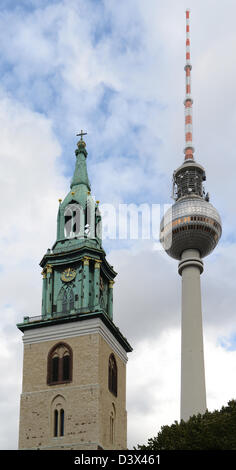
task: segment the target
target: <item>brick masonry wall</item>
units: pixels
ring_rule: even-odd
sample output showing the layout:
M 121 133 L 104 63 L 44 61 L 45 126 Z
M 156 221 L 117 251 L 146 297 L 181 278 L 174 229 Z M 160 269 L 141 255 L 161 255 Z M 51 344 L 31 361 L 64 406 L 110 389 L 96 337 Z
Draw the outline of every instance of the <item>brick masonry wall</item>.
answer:
M 23 380 L 20 413 L 19 448 L 24 449 L 36 448 L 47 449 L 70 449 L 93 450 L 100 446 L 106 449 L 125 449 L 127 437 L 126 410 L 126 365 L 115 353 L 99 333 L 50 341 L 44 341 L 24 345 Z M 58 342 L 64 342 L 72 348 L 73 354 L 73 369 L 72 382 L 65 384 L 47 385 L 47 360 L 49 351 Z M 116 358 L 118 370 L 118 393 L 116 398 L 108 389 L 108 363 L 109 357 L 112 351 Z M 55 408 L 64 408 L 65 416 L 64 437 L 53 437 L 53 416 Z M 110 442 L 110 413 L 115 410 L 115 422 L 114 443 Z

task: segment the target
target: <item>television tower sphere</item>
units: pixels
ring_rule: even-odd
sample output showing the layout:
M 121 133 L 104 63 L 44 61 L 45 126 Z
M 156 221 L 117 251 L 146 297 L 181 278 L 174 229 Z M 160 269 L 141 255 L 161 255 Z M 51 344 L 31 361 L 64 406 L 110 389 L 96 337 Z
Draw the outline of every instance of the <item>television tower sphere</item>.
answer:
M 192 160 L 191 162 L 187 161 L 173 173 L 173 196 L 176 201 L 174 205 L 169 208 L 162 219 L 160 229 L 160 240 L 164 248 L 168 255 L 176 259 L 180 260 L 184 250 L 189 249 L 198 249 L 201 258 L 205 257 L 213 251 L 220 239 L 222 230 L 221 225 L 221 219 L 217 211 L 209 201 L 209 195 L 205 195 L 202 183 L 205 179 L 205 173 L 203 168 Z

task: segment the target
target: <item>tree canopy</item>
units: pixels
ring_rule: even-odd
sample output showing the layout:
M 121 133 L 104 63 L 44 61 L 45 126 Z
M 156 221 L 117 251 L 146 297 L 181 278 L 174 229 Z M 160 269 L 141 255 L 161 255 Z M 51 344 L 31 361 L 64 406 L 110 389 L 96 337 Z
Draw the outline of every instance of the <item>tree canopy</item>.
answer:
M 220 411 L 216 410 L 212 412 L 207 411 L 202 415 L 198 414 L 193 416 L 185 423 L 182 419 L 179 424 L 176 420 L 171 426 L 162 426 L 160 431 L 156 437 L 148 439 L 148 445 L 138 445 L 137 450 L 236 450 L 236 400 L 230 400 L 227 405 L 222 407 Z

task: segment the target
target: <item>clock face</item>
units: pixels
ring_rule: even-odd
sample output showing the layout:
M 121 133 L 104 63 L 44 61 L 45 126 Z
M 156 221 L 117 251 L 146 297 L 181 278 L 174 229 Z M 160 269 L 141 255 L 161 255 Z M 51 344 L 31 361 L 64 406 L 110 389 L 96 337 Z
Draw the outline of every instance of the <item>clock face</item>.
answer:
M 72 268 L 67 268 L 62 272 L 61 276 L 61 280 L 65 282 L 69 282 L 73 280 L 75 278 L 76 274 L 76 269 Z

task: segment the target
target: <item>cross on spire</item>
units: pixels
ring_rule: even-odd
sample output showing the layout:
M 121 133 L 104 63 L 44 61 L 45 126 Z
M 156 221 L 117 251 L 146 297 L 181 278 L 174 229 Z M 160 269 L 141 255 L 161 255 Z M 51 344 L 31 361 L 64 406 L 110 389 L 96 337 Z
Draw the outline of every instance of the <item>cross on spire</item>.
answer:
M 83 136 L 88 134 L 86 133 L 88 132 L 83 132 L 83 130 L 81 130 L 81 132 L 77 134 L 76 135 L 76 136 L 80 136 L 80 137 L 81 142 L 83 140 Z

